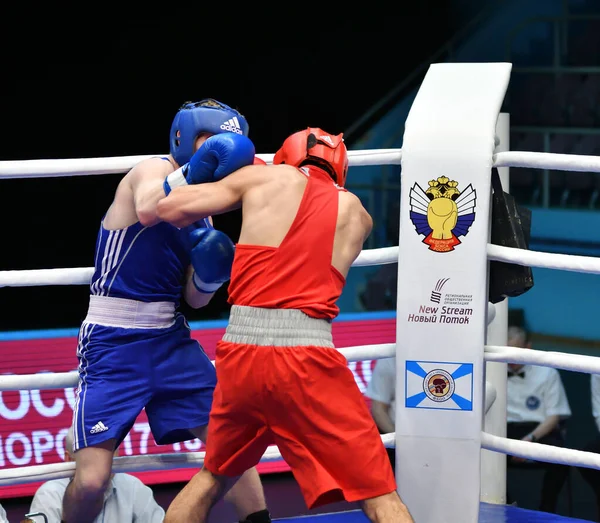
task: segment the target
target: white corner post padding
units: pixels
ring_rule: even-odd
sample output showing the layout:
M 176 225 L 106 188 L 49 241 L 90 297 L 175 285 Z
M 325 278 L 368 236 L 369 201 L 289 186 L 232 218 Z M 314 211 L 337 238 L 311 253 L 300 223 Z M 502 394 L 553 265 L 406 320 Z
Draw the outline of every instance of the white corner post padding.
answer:
M 511 63 L 443 63 L 431 65 L 417 94 L 406 121 L 402 150 L 401 208 L 398 277 L 397 351 L 396 477 L 400 494 L 417 522 L 476 523 L 479 515 L 481 435 L 484 412 L 484 348 L 488 317 L 486 250 L 490 220 L 491 171 L 494 151 L 496 123 L 509 81 Z
M 484 431 L 488 433 L 506 437 L 506 409 L 507 367 L 506 363 L 488 361 L 486 357 L 485 371 L 486 375 L 486 408 L 484 422 Z M 487 503 L 506 504 L 506 455 L 482 448 L 481 455 L 481 479 L 480 500 Z M 508 298 L 495 304 L 495 319 L 488 325 L 486 342 L 501 345 L 507 345 L 508 315 Z M 496 132 L 498 139 L 496 154 L 509 150 L 510 126 L 510 121 L 508 113 L 501 113 L 497 121 Z M 508 167 L 497 167 L 503 190 L 509 192 L 510 171 Z M 488 385 L 494 389 L 494 401 L 488 406 Z
M 495 386 L 491 382 L 487 381 L 485 383 L 485 399 L 484 397 L 485 408 L 484 413 L 487 414 L 492 406 L 496 400 L 497 396 L 497 392 Z

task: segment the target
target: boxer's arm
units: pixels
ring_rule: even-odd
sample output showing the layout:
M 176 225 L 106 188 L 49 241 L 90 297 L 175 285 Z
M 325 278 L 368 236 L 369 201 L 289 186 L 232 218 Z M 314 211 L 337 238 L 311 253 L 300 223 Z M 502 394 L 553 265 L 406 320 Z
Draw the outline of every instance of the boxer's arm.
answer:
M 364 208 L 358 197 L 351 193 L 345 192 L 340 194 L 338 219 L 336 236 L 334 242 L 334 246 L 332 264 L 345 277 L 346 277 L 352 263 L 357 259 L 364 247 L 365 242 L 368 238 L 372 230 L 373 222 L 371 217 Z
M 265 170 L 270 168 L 260 165 L 250 165 L 242 168 L 217 182 L 183 186 L 173 189 L 166 198 L 159 201 L 157 207 L 157 213 L 159 219 L 181 228 L 189 225 L 200 219 L 210 216 L 225 213 L 240 207 L 245 193 L 250 189 L 266 181 Z
M 371 412 L 374 420 L 381 434 L 386 434 L 391 433 L 395 431 L 395 426 L 389 414 L 390 405 L 376 400 L 371 400 Z
M 194 273 L 193 265 L 192 267 L 191 264 L 187 271 L 186 278 L 186 283 L 184 289 L 184 298 L 186 302 L 191 308 L 196 309 L 202 308 L 208 304 L 214 295 L 214 293 L 203 293 L 198 291 L 193 281 Z
M 129 186 L 132 193 L 136 214 L 141 224 L 145 226 L 151 226 L 161 221 L 157 215 L 157 204 L 159 200 L 165 196 L 164 187 L 164 182 L 167 175 L 173 171 L 173 166 L 169 161 L 158 158 L 153 158 L 144 161 L 134 167 L 127 175 Z

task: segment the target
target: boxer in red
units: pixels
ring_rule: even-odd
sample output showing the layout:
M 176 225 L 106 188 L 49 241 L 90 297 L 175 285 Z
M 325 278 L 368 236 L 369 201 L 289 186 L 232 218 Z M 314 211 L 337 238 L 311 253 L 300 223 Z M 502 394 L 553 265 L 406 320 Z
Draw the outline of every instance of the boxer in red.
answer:
M 339 311 L 336 303 L 344 287 L 346 275 L 372 229 L 372 219 L 356 196 L 344 189 L 348 166 L 347 151 L 341 135 L 334 136 L 316 128 L 309 128 L 289 136 L 274 157 L 273 165 L 245 166 L 220 181 L 177 188 L 158 203 L 159 218 L 180 228 L 208 216 L 242 207 L 242 228 L 235 254 L 229 287 L 230 317 L 224 338 L 218 343 L 216 355 L 217 382 L 209 424 L 205 465 L 170 505 L 164 523 L 206 521 L 211 507 L 235 478 L 258 463 L 267 446 L 276 443 L 299 484 L 308 508 L 343 500 L 358 502 L 371 522 L 414 522 L 396 491 L 395 477 L 377 428 L 344 357 L 332 344 L 331 323 Z

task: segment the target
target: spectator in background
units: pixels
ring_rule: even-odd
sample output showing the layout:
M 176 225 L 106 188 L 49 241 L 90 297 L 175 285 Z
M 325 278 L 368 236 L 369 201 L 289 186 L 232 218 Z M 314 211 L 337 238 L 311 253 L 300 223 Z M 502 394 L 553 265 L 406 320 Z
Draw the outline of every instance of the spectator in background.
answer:
M 508 364 L 507 399 L 507 438 L 516 439 L 562 447 L 565 443 L 561 425 L 562 421 L 570 417 L 571 412 L 560 375 L 555 368 L 530 365 Z M 541 498 L 539 510 L 556 514 L 557 501 L 567 477 L 569 467 L 550 463 L 539 463 L 545 468 L 541 490 Z M 510 326 L 508 330 L 508 346 L 521 348 L 532 348 L 528 333 L 523 327 Z M 508 456 L 508 466 L 521 466 L 529 462 L 524 458 Z
M 96 518 L 94 522 L 112 522 L 125 523 L 129 522 L 152 523 L 162 523 L 165 515 L 164 510 L 158 505 L 154 499 L 152 490 L 131 474 L 117 473 L 112 475 L 109 487 L 104 496 L 104 502 L 102 510 Z M 49 523 L 61 523 L 63 499 L 65 491 L 71 479 L 63 479 L 47 481 L 39 487 L 35 494 L 30 507 L 30 513 L 42 513 L 46 515 Z M 65 448 L 64 461 L 69 462 L 74 462 L 73 441 L 73 430 L 71 426 L 65 439 Z M 118 448 L 113 455 L 118 456 Z
M 395 401 L 396 385 L 396 358 L 387 358 L 377 360 L 369 383 L 365 394 L 371 401 L 371 413 L 378 428 L 381 434 L 391 433 L 395 432 L 395 411 L 396 405 Z M 387 450 L 392 465 L 395 469 L 395 449 L 389 447 Z
M 597 521 L 600 521 L 600 470 L 581 467 L 577 467 L 585 481 L 590 485 L 594 492 L 597 506 Z M 592 374 L 590 377 L 590 384 L 592 412 L 598 431 L 600 431 L 600 375 Z M 600 434 L 596 433 L 596 438 L 591 441 L 584 449 L 586 451 L 600 454 Z

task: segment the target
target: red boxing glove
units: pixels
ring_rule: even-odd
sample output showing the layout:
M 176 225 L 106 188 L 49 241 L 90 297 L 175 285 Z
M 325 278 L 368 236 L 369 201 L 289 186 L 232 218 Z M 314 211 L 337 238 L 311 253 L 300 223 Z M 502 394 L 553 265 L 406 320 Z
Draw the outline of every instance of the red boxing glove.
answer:
M 253 165 L 267 165 L 266 161 L 265 161 L 260 158 L 256 156 L 254 158 Z

